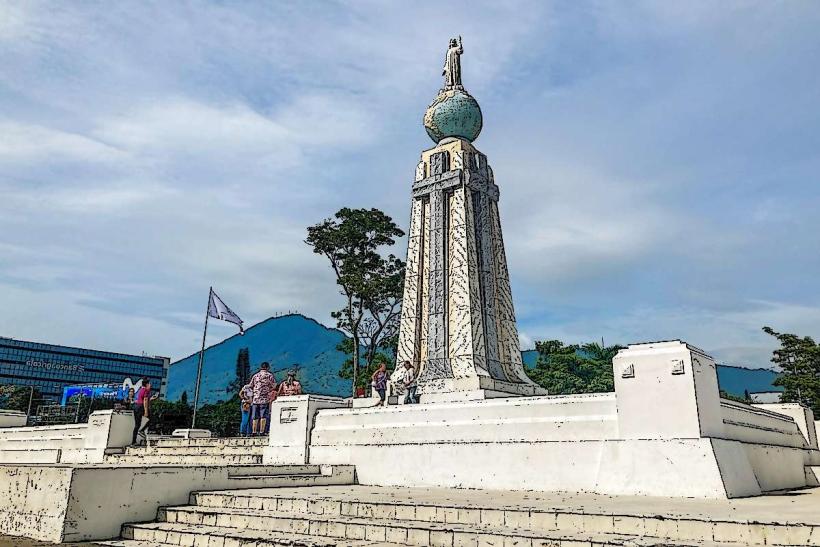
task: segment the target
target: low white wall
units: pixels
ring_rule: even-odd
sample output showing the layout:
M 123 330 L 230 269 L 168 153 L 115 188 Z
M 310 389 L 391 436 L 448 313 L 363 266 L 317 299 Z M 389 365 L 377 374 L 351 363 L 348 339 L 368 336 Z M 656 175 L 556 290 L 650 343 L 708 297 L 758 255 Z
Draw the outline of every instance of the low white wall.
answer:
M 10 466 L 0 465 L 0 530 L 0 534 L 29 537 L 38 540 L 58 543 L 62 541 L 62 531 L 68 504 L 68 495 L 71 483 L 72 469 L 68 467 L 40 466 Z
M 792 417 L 787 415 L 770 411 L 758 405 L 752 406 L 728 400 L 721 400 L 721 412 L 724 425 L 724 438 L 746 442 L 798 448 L 808 448 L 809 446 L 806 439 Z
M 159 506 L 187 504 L 191 491 L 238 488 L 293 486 L 295 481 L 287 474 L 304 472 L 305 468 L 285 468 L 276 471 L 279 475 L 263 476 L 270 468 L 225 466 L 217 467 L 117 467 L 19 466 L 0 465 L 0 496 L 7 501 L 0 505 L 0 533 L 58 543 L 110 539 L 118 536 L 123 523 L 155 520 Z M 321 475 L 301 479 L 303 485 L 353 484 L 353 468 L 335 468 L 322 469 Z
M 27 414 L 24 412 L 9 410 L 0 410 L 0 428 L 17 427 L 25 426 L 27 422 Z
M 278 397 L 271 405 L 269 445 L 263 451 L 263 462 L 268 465 L 299 464 L 305 464 L 309 462 L 310 437 L 314 424 L 315 416 L 320 409 L 342 408 L 347 406 L 346 400 L 342 398 L 307 394 L 303 395 Z
M 133 412 L 127 411 L 104 410 L 91 413 L 88 423 L 48 426 L 14 427 L 0 429 L 0 463 L 100 463 L 104 461 L 105 449 L 126 447 L 131 443 L 134 423 Z
M 721 466 L 731 467 L 731 460 L 743 455 L 740 443 L 720 441 L 719 454 L 711 439 L 574 441 L 570 442 L 503 442 L 471 443 L 449 442 L 399 444 L 381 444 L 375 438 L 373 443 L 343 446 L 311 446 L 311 460 L 317 462 L 355 463 L 359 484 L 386 486 L 413 486 L 515 490 L 586 492 L 610 495 L 634 495 L 713 498 L 717 499 L 761 494 L 748 463 L 734 467 L 734 476 L 722 478 Z
M 371 445 L 375 442 L 395 444 L 448 442 L 457 439 L 461 442 L 474 442 L 600 440 L 617 438 L 617 418 L 614 393 L 584 395 L 525 397 L 416 405 L 400 405 L 389 407 L 325 410 L 319 411 L 311 437 L 311 451 L 317 446 Z
M 765 404 L 754 404 L 753 407 L 758 408 L 778 414 L 787 416 L 794 420 L 808 447 L 817 450 L 818 448 L 818 439 L 814 416 L 812 410 L 797 403 L 770 403 Z
M 816 460 L 820 452 L 813 450 L 793 418 L 784 414 L 720 399 L 714 360 L 700 349 L 680 341 L 634 344 L 619 352 L 613 361 L 616 393 L 585 395 L 507 398 L 391 407 L 319 410 L 313 430 L 302 430 L 310 439 L 310 463 L 356 464 L 359 480 L 365 484 L 595 492 L 600 494 L 705 497 L 736 497 L 807 485 L 804 464 Z

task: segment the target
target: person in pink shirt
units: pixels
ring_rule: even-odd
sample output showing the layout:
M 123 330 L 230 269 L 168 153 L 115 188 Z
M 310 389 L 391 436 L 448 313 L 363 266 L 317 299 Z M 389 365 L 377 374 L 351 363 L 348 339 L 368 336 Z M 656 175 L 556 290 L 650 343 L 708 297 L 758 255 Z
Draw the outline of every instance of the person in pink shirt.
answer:
M 151 419 L 150 408 L 151 402 L 157 398 L 157 395 L 151 395 L 151 383 L 149 378 L 142 378 L 142 386 L 137 393 L 134 405 L 134 414 L 135 424 L 133 432 L 132 444 L 137 444 L 138 436 L 145 435 L 146 431 Z M 143 425 L 143 418 L 145 421 Z
M 287 372 L 287 379 L 279 385 L 278 396 L 283 396 L 302 395 L 302 388 L 300 382 L 295 379 L 296 373 L 293 369 Z

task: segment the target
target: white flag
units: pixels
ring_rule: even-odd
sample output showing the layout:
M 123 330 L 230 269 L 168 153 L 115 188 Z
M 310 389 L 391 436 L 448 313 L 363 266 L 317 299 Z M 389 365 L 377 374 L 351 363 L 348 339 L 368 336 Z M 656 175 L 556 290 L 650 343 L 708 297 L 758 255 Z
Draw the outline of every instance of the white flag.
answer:
M 241 334 L 243 331 L 243 322 L 220 298 L 211 288 L 208 309 L 208 316 L 233 323 L 239 326 Z

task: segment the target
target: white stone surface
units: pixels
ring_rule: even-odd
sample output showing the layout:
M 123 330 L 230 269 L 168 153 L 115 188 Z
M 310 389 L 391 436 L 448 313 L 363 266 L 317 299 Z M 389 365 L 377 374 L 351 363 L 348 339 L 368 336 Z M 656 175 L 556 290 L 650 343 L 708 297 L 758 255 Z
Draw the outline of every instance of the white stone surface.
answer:
M 212 435 L 211 431 L 203 429 L 177 429 L 172 432 L 172 437 L 178 437 L 186 439 L 197 438 L 210 438 Z
M 425 403 L 504 394 L 511 396 L 547 393 L 529 379 L 523 369 L 497 205 L 498 193 L 484 155 L 465 139 L 451 138 L 422 153 L 422 161 L 416 171 L 408 246 L 406 277 L 397 362 L 411 361 L 416 367 L 420 402 Z M 390 379 L 395 382 L 400 381 L 401 368 Z M 482 386 L 475 387 L 479 378 Z
M 273 509 L 292 518 L 311 520 L 309 531 L 329 535 L 355 527 L 356 518 L 366 518 L 369 526 L 386 529 L 389 534 L 399 528 L 429 526 L 430 530 L 454 530 L 452 545 L 526 545 L 553 546 L 654 545 L 740 547 L 752 545 L 820 545 L 820 488 L 787 495 L 776 495 L 730 500 L 677 499 L 650 497 L 502 491 L 490 490 L 359 486 L 348 487 L 285 488 L 211 492 L 196 495 L 191 506 L 179 509 L 180 520 L 187 523 L 193 519 L 181 517 L 181 513 L 245 510 L 250 508 L 264 515 Z M 615 534 L 612 538 L 594 537 L 595 534 Z M 397 540 L 403 543 L 407 536 L 399 534 Z M 334 521 L 352 526 L 334 526 Z M 535 532 L 524 537 L 523 531 Z M 272 530 L 282 528 L 273 524 Z
M 103 461 L 107 449 L 125 447 L 131 443 L 134 423 L 133 412 L 127 411 L 106 410 L 93 412 L 87 424 L 76 424 L 51 426 L 14 427 L 0 429 L 0 462 L 15 463 L 98 463 Z
M 186 466 L 169 467 L 119 466 L 0 466 L 0 523 L 0 533 L 58 543 L 112 538 L 117 537 L 123 522 L 154 520 L 159 506 L 184 504 L 195 490 L 303 485 L 353 484 L 353 469 L 342 467 L 321 469 L 315 466 L 255 467 L 208 467 Z
M 331 409 L 347 407 L 347 402 L 343 398 L 307 394 L 303 395 L 278 397 L 271 405 L 269 445 L 265 448 L 263 455 L 263 462 L 268 465 L 297 464 L 305 464 L 309 462 L 310 440 L 310 433 L 313 427 L 315 417 L 320 409 Z
M 376 485 L 414 485 L 518 490 L 581 491 L 618 495 L 626 494 L 718 498 L 758 495 L 762 492 L 814 484 L 814 475 L 806 471 L 820 456 L 811 444 L 813 416 L 790 407 L 780 412 L 720 399 L 714 361 L 702 351 L 679 341 L 633 345 L 617 354 L 614 363 L 616 393 L 594 395 L 488 398 L 499 393 L 483 390 L 480 379 L 464 378 L 444 381 L 465 382 L 457 389 L 440 393 L 445 399 L 422 405 L 403 405 L 386 408 L 320 410 L 311 434 L 309 459 L 311 463 L 354 464 L 361 483 Z M 788 412 L 803 420 L 806 435 Z M 454 393 L 460 393 L 461 401 L 445 400 Z
M 812 410 L 797 403 L 768 403 L 764 404 L 754 404 L 751 406 L 783 415 L 789 416 L 793 419 L 804 438 L 808 446 L 816 450 L 818 449 L 818 439 L 814 417 Z
M 25 412 L 10 410 L 0 410 L 0 428 L 15 427 L 22 427 L 26 425 L 27 421 L 27 416 Z
M 663 342 L 631 345 L 619 352 L 613 360 L 615 387 L 618 398 L 618 418 L 620 438 L 627 439 L 656 438 L 698 438 L 704 436 L 722 437 L 724 432 L 715 365 L 713 359 L 700 350 L 679 341 Z

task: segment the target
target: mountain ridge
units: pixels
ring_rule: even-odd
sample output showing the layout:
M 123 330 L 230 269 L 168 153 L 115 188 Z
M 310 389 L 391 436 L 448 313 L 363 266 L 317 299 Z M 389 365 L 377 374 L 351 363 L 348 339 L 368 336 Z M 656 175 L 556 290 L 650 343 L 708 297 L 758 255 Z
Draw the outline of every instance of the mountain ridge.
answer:
M 252 370 L 256 370 L 262 361 L 268 361 L 278 380 L 282 378 L 284 370 L 299 367 L 299 377 L 305 392 L 346 397 L 350 392 L 350 381 L 338 377 L 338 371 L 347 356 L 335 348 L 347 336 L 341 330 L 324 325 L 312 318 L 299 313 L 290 314 L 270 317 L 248 328 L 244 335 L 236 334 L 207 347 L 205 351 L 200 398 L 201 403 L 212 403 L 229 398 L 226 388 L 235 377 L 236 357 L 240 348 L 249 347 Z M 770 369 L 753 369 L 729 365 L 717 365 L 720 388 L 733 395 L 743 396 L 745 391 L 753 392 L 782 390 L 771 385 L 778 373 Z M 189 401 L 193 399 L 199 351 L 171 363 L 168 374 L 168 400 L 178 400 L 187 390 Z M 535 349 L 522 351 L 522 359 L 528 368 L 533 368 L 537 360 L 537 353 Z

